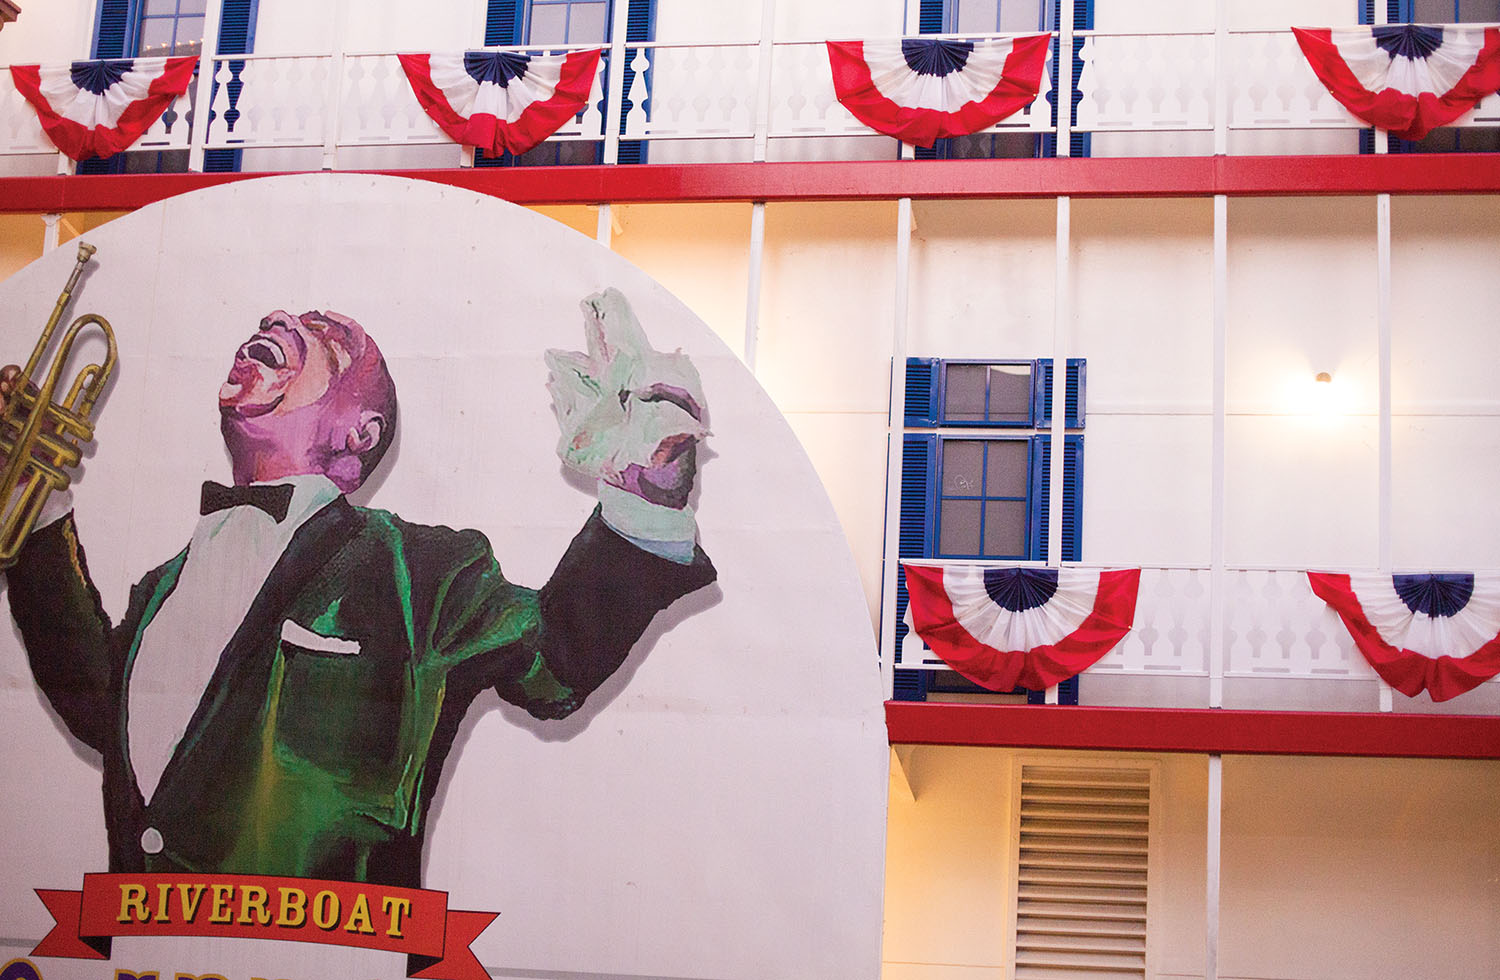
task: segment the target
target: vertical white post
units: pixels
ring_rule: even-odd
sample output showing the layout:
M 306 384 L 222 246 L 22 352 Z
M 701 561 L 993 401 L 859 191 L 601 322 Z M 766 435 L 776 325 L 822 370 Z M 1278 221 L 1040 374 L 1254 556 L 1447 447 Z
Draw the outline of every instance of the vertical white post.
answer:
M 190 133 L 188 170 L 194 172 L 203 172 L 205 145 L 207 139 L 213 89 L 213 78 L 218 67 L 215 59 L 222 8 L 222 0 L 206 0 L 204 16 L 204 30 L 193 102 L 193 121 Z
M 1059 566 L 1062 560 L 1062 527 L 1063 523 L 1066 447 L 1067 337 L 1071 325 L 1071 198 L 1061 195 L 1057 200 L 1055 244 L 1055 292 L 1052 361 L 1053 381 L 1049 410 L 1051 414 L 1049 465 L 1051 475 L 1048 502 L 1049 521 L 1044 553 L 1048 566 Z M 1048 704 L 1058 704 L 1058 690 L 1055 684 L 1045 690 L 1044 701 Z
M 61 213 L 48 213 L 41 216 L 44 224 L 43 245 L 43 255 L 60 246 L 60 230 L 59 225 L 61 217 Z
M 887 698 L 893 694 L 894 684 L 896 584 L 898 568 L 905 389 L 905 369 L 908 336 L 908 298 L 912 217 L 912 201 L 904 196 L 898 200 L 892 339 L 892 354 L 888 419 L 888 461 L 884 535 L 880 649 L 883 689 Z
M 754 202 L 752 206 L 744 342 L 744 361 L 751 373 L 755 374 L 758 346 L 758 333 L 762 278 L 765 226 L 765 202 Z
M 1211 496 L 1210 573 L 1209 702 L 1211 708 L 1223 707 L 1223 684 L 1226 651 L 1224 646 L 1226 586 L 1225 549 L 1226 367 L 1228 285 L 1227 278 L 1227 195 L 1214 196 L 1213 233 L 1212 350 Z
M 1213 152 L 1217 156 L 1227 155 L 1228 151 L 1228 47 L 1229 43 L 1228 22 L 1228 0 L 1215 0 L 1214 17 L 1214 110 Z
M 1222 860 L 1222 755 L 1214 753 L 1208 756 L 1206 879 L 1205 902 L 1206 917 L 1205 926 L 1205 980 L 1218 980 L 1218 970 L 1221 866 Z
M 1060 158 L 1070 156 L 1071 148 L 1071 120 L 1074 88 L 1072 71 L 1073 65 L 1074 0 L 1058 0 L 1058 4 L 1057 93 L 1056 155 Z
M 1377 307 L 1378 363 L 1378 560 L 1381 573 L 1391 573 L 1393 564 L 1392 553 L 1392 476 L 1393 466 L 1392 379 L 1391 238 L 1392 227 L 1391 194 L 1383 193 L 1376 196 L 1377 220 Z M 1392 690 L 1384 681 L 1376 681 L 1379 685 L 1379 711 L 1386 712 L 1394 710 Z
M 327 84 L 323 117 L 325 128 L 321 169 L 328 172 L 337 168 L 337 153 L 341 114 L 341 91 L 345 70 L 345 37 L 347 30 L 348 0 L 336 0 L 334 15 L 333 40 L 330 53 L 329 76 Z
M 762 0 L 762 14 L 759 40 L 755 118 L 752 161 L 761 162 L 767 160 L 772 88 L 773 45 L 775 25 L 775 0 Z
M 596 241 L 605 247 L 610 248 L 612 243 L 613 223 L 612 204 L 604 203 L 598 206 L 597 211 L 596 234 Z
M 610 165 L 618 163 L 620 132 L 623 126 L 624 78 L 627 57 L 626 38 L 628 23 L 629 3 L 622 1 L 613 4 L 613 18 L 611 26 L 607 80 L 608 94 L 603 123 L 605 129 L 602 162 Z

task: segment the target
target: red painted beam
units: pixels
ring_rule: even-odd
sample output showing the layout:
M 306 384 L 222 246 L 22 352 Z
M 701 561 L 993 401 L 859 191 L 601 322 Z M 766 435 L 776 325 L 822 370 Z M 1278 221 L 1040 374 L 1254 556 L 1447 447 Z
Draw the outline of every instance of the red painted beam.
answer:
M 564 204 L 709 201 L 885 200 L 906 196 L 921 199 L 1101 197 L 1301 196 L 1324 195 L 1500 193 L 1500 154 L 1423 154 L 1374 156 L 1220 157 L 814 162 L 412 170 L 387 173 L 457 186 L 523 204 Z M 0 212 L 35 213 L 98 210 L 129 210 L 195 189 L 265 174 L 144 174 L 71 177 L 0 177 Z
M 1484 759 L 1500 759 L 1500 717 L 1459 715 L 1142 708 L 893 702 L 885 703 L 890 743 L 1130 751 Z

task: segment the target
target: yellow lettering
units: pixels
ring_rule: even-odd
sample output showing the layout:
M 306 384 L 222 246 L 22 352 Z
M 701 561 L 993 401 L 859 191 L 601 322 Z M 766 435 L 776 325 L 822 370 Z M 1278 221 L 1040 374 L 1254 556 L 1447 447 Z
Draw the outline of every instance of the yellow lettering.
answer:
M 267 904 L 267 893 L 263 887 L 256 885 L 244 885 L 241 890 L 242 903 L 238 923 L 242 925 L 256 924 L 262 926 L 267 925 L 271 917 Z M 253 909 L 255 913 L 253 920 L 251 913 Z
M 353 933 L 371 934 L 375 933 L 371 920 L 367 896 L 362 892 L 358 895 L 343 930 Z
M 280 903 L 280 911 L 276 923 L 277 927 L 290 927 L 294 928 L 302 926 L 305 920 L 306 894 L 299 888 L 279 887 Z
M 120 923 L 143 922 L 151 915 L 146 905 L 147 890 L 143 884 L 120 884 L 121 899 L 120 911 L 116 921 Z
M 340 915 L 340 905 L 338 897 L 333 891 L 325 890 L 317 893 L 312 902 L 312 914 L 314 923 L 319 929 L 329 930 L 337 926 Z
M 200 902 L 206 887 L 199 883 L 179 883 L 178 887 L 184 919 L 188 923 L 193 922 Z
M 162 882 L 158 884 L 158 902 L 156 914 L 153 921 L 163 923 L 171 921 L 169 911 L 171 891 L 171 883 Z
M 234 885 L 216 884 L 211 887 L 213 895 L 210 922 L 227 924 L 233 922 L 233 913 L 230 904 L 234 896 L 235 889 Z
M 139 974 L 124 970 L 116 970 L 115 975 L 115 980 L 158 980 L 158 975 L 155 971 L 140 973 Z
M 401 927 L 402 915 L 410 913 L 411 904 L 409 899 L 399 898 L 392 896 L 384 896 L 382 903 L 383 912 L 389 917 L 390 925 L 386 934 L 393 938 L 404 938 Z
M 226 978 L 215 974 L 193 975 L 182 973 L 178 973 L 175 980 L 226 980 Z

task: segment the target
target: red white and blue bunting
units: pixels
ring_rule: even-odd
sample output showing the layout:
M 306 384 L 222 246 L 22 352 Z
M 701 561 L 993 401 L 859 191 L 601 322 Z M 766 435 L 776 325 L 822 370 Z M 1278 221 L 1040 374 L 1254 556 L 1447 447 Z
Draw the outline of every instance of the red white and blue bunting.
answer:
M 1500 673 L 1500 575 L 1442 574 L 1388 575 L 1307 572 L 1314 593 L 1339 615 L 1359 650 L 1385 683 L 1411 698 L 1426 689 L 1434 702 L 1445 701 L 1469 690 Z
M 130 147 L 159 119 L 171 103 L 186 92 L 198 60 L 196 56 L 80 61 L 62 65 L 14 65 L 10 68 L 15 87 L 35 109 L 45 134 L 61 152 L 76 161 L 113 155 Z
M 1418 140 L 1434 129 L 1452 122 L 1500 87 L 1500 29 L 1399 24 L 1345 29 L 1292 29 L 1296 39 L 1317 77 L 1340 103 L 1358 118 L 1403 139 Z
M 455 54 L 403 54 L 397 55 L 417 98 L 427 113 L 454 141 L 497 155 L 507 151 L 518 156 L 540 144 L 586 107 L 603 49 L 596 48 L 555 55 L 532 55 L 514 52 L 471 51 Z
M 969 135 L 986 129 L 1031 103 L 1037 97 L 1051 37 L 1045 34 L 992 40 L 966 41 L 916 37 L 885 41 L 826 42 L 837 98 L 855 117 L 876 131 L 915 145 L 930 147 L 937 138 Z
M 1085 670 L 1114 648 L 1132 627 L 1140 578 L 1140 569 L 1106 570 L 923 565 L 903 562 L 909 596 L 909 612 L 916 632 L 941 659 L 961 675 L 990 690 L 1009 691 L 1018 686 L 1041 691 Z

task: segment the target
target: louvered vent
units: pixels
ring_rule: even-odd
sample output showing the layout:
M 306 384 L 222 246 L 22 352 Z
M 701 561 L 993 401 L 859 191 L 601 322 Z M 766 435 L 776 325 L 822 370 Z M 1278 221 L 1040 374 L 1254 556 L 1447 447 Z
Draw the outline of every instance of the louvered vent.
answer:
M 1022 767 L 1016 917 L 1016 980 L 1143 980 L 1146 974 L 1147 875 L 1150 802 L 1150 772 L 1145 769 L 1100 769 L 1026 765 Z

